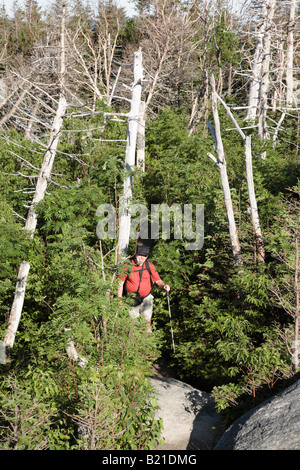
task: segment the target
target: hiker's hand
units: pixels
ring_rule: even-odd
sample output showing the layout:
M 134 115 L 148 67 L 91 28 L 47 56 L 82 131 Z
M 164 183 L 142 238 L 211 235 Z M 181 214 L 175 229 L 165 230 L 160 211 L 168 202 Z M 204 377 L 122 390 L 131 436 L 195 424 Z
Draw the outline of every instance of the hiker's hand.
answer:
M 162 287 L 168 292 L 170 291 L 170 286 L 166 284 Z

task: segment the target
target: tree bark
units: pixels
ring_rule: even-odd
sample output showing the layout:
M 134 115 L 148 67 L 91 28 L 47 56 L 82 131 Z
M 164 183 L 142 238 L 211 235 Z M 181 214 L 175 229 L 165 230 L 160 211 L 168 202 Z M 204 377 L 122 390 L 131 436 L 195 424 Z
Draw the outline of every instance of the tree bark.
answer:
M 51 172 L 56 154 L 58 144 L 64 115 L 66 110 L 67 104 L 65 97 L 61 94 L 59 101 L 56 115 L 54 119 L 53 126 L 50 135 L 48 146 L 48 150 L 46 151 L 42 165 L 38 179 L 33 199 L 30 206 L 25 225 L 25 229 L 31 232 L 31 236 L 33 236 L 37 223 L 37 215 L 34 207 L 44 198 L 49 180 L 51 176 Z
M 260 224 L 257 204 L 253 176 L 252 159 L 252 155 L 251 136 L 246 136 L 240 127 L 232 114 L 230 109 L 227 105 L 221 98 L 219 95 L 216 95 L 218 100 L 222 103 L 225 109 L 232 120 L 236 128 L 241 136 L 243 140 L 245 152 L 245 157 L 246 175 L 248 192 L 250 208 L 250 213 L 254 236 L 255 245 L 256 249 L 256 256 L 257 262 L 261 263 L 265 261 L 265 252 L 263 239 Z
M 253 59 L 252 71 L 252 75 L 249 92 L 248 105 L 246 120 L 250 120 L 254 121 L 258 114 L 259 126 L 259 136 L 266 139 L 268 136 L 266 125 L 267 101 L 267 96 L 269 85 L 269 71 L 270 55 L 271 33 L 271 26 L 274 16 L 276 0 L 265 0 L 260 2 L 262 9 L 262 22 L 258 29 L 255 51 Z
M 291 0 L 287 36 L 287 41 L 286 64 L 286 102 L 287 106 L 291 106 L 293 102 L 293 95 L 294 83 L 293 72 L 294 40 L 295 18 L 296 0 Z
M 234 216 L 232 201 L 226 166 L 226 162 L 220 128 L 219 117 L 217 107 L 217 97 L 215 89 L 215 82 L 213 74 L 210 79 L 212 91 L 212 108 L 215 126 L 215 133 L 213 134 L 215 141 L 218 159 L 209 154 L 218 167 L 223 191 L 225 207 L 227 216 L 229 231 L 231 246 L 233 254 L 234 265 L 238 266 L 243 264 L 243 260 L 241 252 L 241 248 Z
M 128 131 L 125 158 L 125 169 L 126 173 L 123 186 L 123 195 L 120 202 L 119 238 L 118 243 L 118 254 L 123 256 L 127 254 L 130 235 L 130 225 L 131 221 L 130 210 L 130 205 L 132 200 L 133 190 L 133 176 L 132 171 L 135 164 L 136 145 L 137 139 L 138 122 L 140 110 L 143 74 L 142 55 L 141 47 L 134 55 L 134 80 L 132 94 L 131 105 L 128 120 Z
M 144 173 L 145 169 L 145 102 L 141 100 L 140 108 L 139 123 L 137 133 L 137 168 L 143 171 Z
M 30 268 L 30 264 L 26 261 L 23 261 L 20 266 L 18 274 L 13 304 L 10 315 L 6 335 L 4 339 L 4 346 L 9 348 L 13 348 L 15 337 L 21 316 L 25 295 L 26 283 Z
M 269 135 L 267 123 L 268 99 L 269 83 L 269 76 L 270 72 L 269 69 L 271 54 L 271 26 L 273 21 L 275 10 L 276 4 L 276 0 L 267 0 L 264 6 L 265 28 L 263 39 L 263 57 L 261 71 L 260 90 L 259 97 L 258 120 L 258 134 L 260 138 L 265 139 L 269 138 Z
M 262 57 L 263 49 L 262 50 L 263 25 L 259 30 L 257 34 L 256 46 L 254 55 L 253 60 L 252 71 L 252 75 L 249 92 L 247 113 L 246 116 L 246 120 L 251 121 L 255 121 L 257 114 L 258 101 L 259 97 L 260 78 L 261 72 Z
M 250 212 L 254 236 L 255 245 L 257 262 L 262 264 L 265 260 L 265 252 L 263 239 L 260 224 L 257 204 L 255 192 L 253 176 L 252 159 L 251 136 L 246 136 L 244 141 L 245 145 L 245 152 L 246 174 L 247 183 L 249 199 L 250 207 Z

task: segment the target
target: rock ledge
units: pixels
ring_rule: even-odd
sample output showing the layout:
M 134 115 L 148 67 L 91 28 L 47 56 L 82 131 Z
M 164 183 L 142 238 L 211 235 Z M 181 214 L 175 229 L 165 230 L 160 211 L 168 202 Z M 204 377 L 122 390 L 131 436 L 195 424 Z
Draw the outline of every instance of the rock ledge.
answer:
M 157 413 L 157 418 L 162 418 L 164 427 L 162 436 L 164 440 L 164 445 L 157 447 L 157 450 L 207 450 L 212 449 L 221 434 L 221 420 L 215 409 L 213 398 L 207 393 L 199 391 L 191 386 L 173 378 L 169 378 L 153 376 L 148 379 L 155 390 L 154 394 L 161 409 Z

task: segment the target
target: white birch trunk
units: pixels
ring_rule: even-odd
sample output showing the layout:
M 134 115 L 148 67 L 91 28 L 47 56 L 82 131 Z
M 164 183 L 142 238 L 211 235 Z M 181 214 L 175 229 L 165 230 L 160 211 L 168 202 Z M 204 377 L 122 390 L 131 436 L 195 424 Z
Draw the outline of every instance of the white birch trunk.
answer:
M 241 249 L 236 226 L 229 183 L 228 179 L 226 163 L 220 128 L 219 117 L 217 107 L 217 97 L 215 89 L 215 81 L 213 76 L 211 77 L 212 97 L 212 108 L 215 126 L 215 132 L 214 136 L 215 140 L 218 159 L 215 159 L 210 153 L 209 155 L 217 165 L 219 170 L 222 188 L 223 190 L 224 200 L 228 223 L 230 239 L 233 254 L 234 264 L 236 266 L 243 264 L 243 261 L 241 253 Z
M 128 120 L 128 131 L 125 158 L 125 171 L 130 174 L 125 175 L 123 190 L 123 195 L 120 202 L 119 238 L 118 243 L 118 254 L 126 255 L 128 247 L 130 235 L 130 229 L 131 217 L 129 212 L 133 191 L 133 178 L 132 171 L 135 164 L 136 147 L 137 137 L 138 121 L 140 113 L 140 109 L 142 86 L 143 73 L 142 56 L 142 51 L 140 48 L 134 55 L 134 81 L 133 85 L 131 105 Z
M 29 231 L 32 238 L 37 224 L 37 215 L 35 211 L 35 205 L 44 198 L 46 191 L 56 153 L 61 128 L 67 104 L 65 98 L 61 92 L 56 115 L 53 124 L 48 145 L 37 182 L 36 188 L 33 199 L 30 206 L 25 224 L 25 229 Z M 10 314 L 6 335 L 4 341 L 4 345 L 9 348 L 13 347 L 24 303 L 27 279 L 29 274 L 30 267 L 29 262 L 25 261 L 21 263 L 19 270 L 14 298 Z M 65 63 L 64 56 L 65 52 L 64 47 L 64 22 L 65 14 L 63 10 L 61 42 L 61 72 L 62 80 L 61 87 L 63 84 L 63 78 L 65 67 Z
M 287 85 L 286 94 L 286 102 L 287 106 L 291 106 L 293 102 L 294 82 L 293 72 L 294 40 L 295 18 L 296 0 L 291 0 L 290 9 L 287 37 L 286 65 L 286 87 Z

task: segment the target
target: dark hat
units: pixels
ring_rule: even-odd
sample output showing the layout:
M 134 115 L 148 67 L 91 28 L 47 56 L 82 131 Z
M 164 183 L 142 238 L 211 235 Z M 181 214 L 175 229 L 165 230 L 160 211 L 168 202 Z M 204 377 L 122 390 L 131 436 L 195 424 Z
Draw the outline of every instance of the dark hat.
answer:
M 138 245 L 136 253 L 136 256 L 140 255 L 145 256 L 149 256 L 150 250 L 150 248 L 144 245 Z

